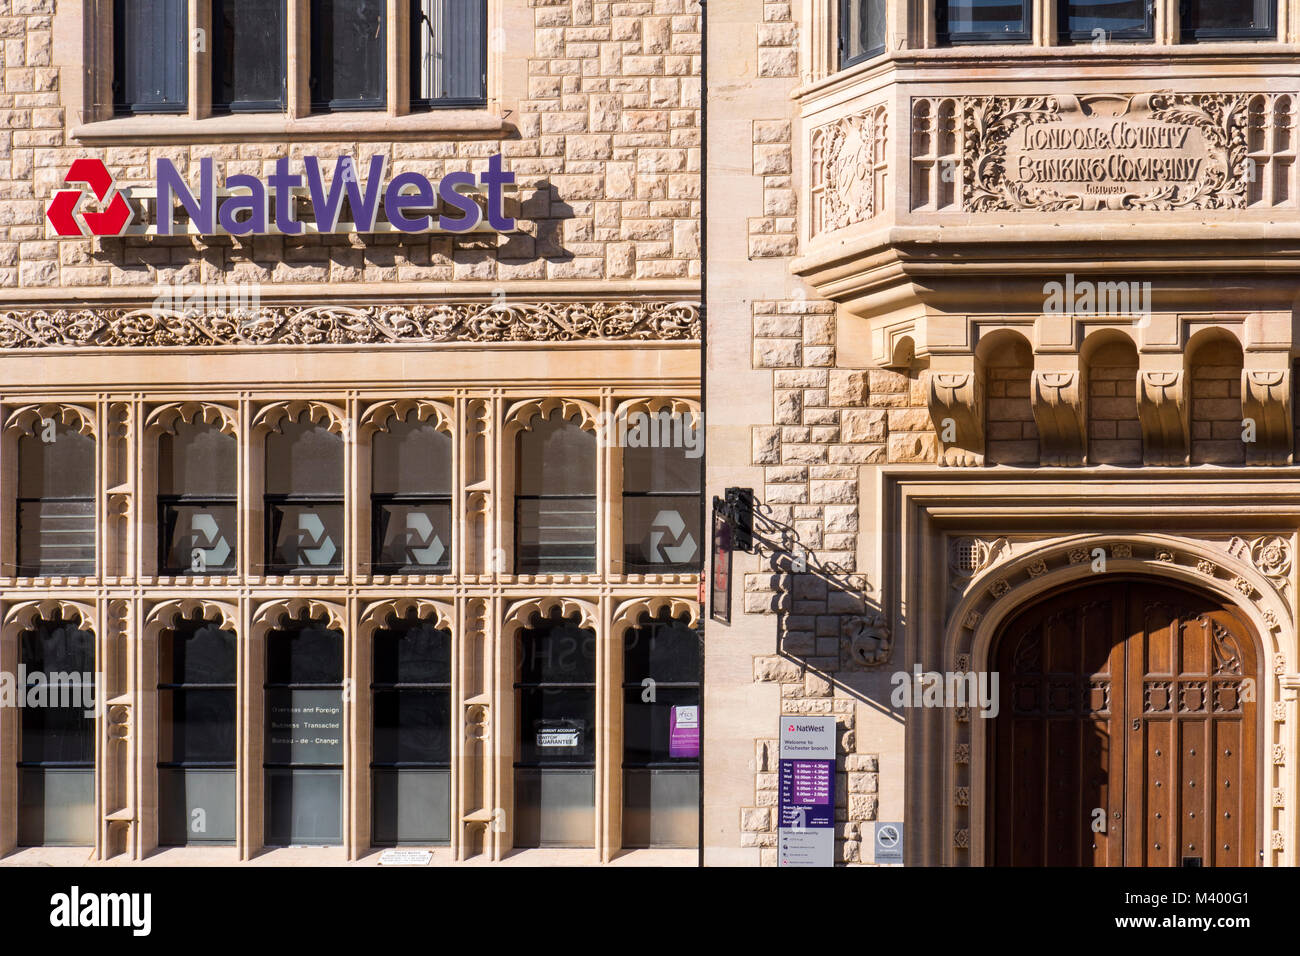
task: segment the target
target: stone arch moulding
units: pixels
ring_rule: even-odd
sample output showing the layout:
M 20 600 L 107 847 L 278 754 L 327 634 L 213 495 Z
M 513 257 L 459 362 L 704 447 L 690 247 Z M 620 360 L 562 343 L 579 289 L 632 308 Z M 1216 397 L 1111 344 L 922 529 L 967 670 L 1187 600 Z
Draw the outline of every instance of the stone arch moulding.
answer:
M 518 432 L 530 430 L 535 419 L 546 419 L 558 408 L 566 422 L 577 417 L 581 427 L 585 430 L 599 433 L 600 421 L 600 411 L 595 404 L 587 400 L 552 397 L 540 399 L 532 399 L 516 402 L 508 408 L 504 418 L 505 437 L 509 438 Z
M 503 618 L 503 636 L 511 636 L 515 630 L 529 627 L 534 618 L 547 619 L 557 608 L 562 618 L 578 617 L 580 627 L 594 629 L 598 628 L 599 617 L 596 605 L 590 601 L 565 597 L 549 596 L 518 601 L 509 606 Z
M 420 597 L 408 597 L 395 599 L 379 601 L 367 605 L 359 620 L 359 631 L 364 634 L 384 627 L 408 617 L 413 612 L 417 620 L 432 618 L 439 629 L 454 630 L 454 613 L 451 603 Z
M 700 609 L 698 602 L 690 599 L 668 596 L 655 596 L 628 600 L 617 605 L 612 618 L 612 629 L 617 634 L 624 630 L 640 626 L 643 622 L 643 617 L 647 621 L 655 618 L 666 608 L 672 618 L 686 616 L 688 628 L 698 626 Z
M 451 405 L 444 402 L 424 399 L 406 398 L 380 402 L 370 406 L 361 414 L 360 429 L 363 435 L 389 430 L 394 422 L 403 421 L 414 411 L 418 422 L 432 421 L 437 430 L 453 435 L 454 414 Z
M 10 608 L 4 619 L 4 636 L 7 640 L 26 630 L 30 630 L 38 620 L 50 620 L 56 617 L 69 622 L 75 619 L 79 627 L 94 631 L 96 627 L 94 605 L 80 601 L 57 599 L 44 599 L 24 602 L 15 605 Z
M 332 433 L 342 435 L 346 433 L 346 415 L 342 409 L 332 404 L 317 401 L 301 400 L 293 400 L 272 403 L 261 408 L 257 413 L 252 424 L 253 437 L 259 437 L 273 431 L 280 431 L 286 422 L 298 423 L 305 414 L 308 422 L 328 422 L 328 430 Z
M 666 410 L 673 415 L 689 415 L 692 428 L 699 428 L 702 409 L 698 400 L 669 397 L 651 397 L 625 400 L 617 408 L 614 416 L 616 423 L 625 420 L 631 413 L 639 411 L 651 415 L 656 415 Z
M 96 437 L 95 412 L 89 408 L 77 404 L 47 403 L 36 405 L 28 405 L 15 409 L 10 415 L 5 426 L 6 431 L 18 430 L 21 434 L 34 435 L 40 430 L 43 421 L 50 419 L 70 427 L 75 427 L 80 434 Z
M 195 425 L 200 423 L 218 426 L 221 434 L 238 438 L 238 415 L 235 409 L 221 404 L 198 401 L 169 403 L 155 408 L 147 415 L 145 422 L 146 435 L 154 437 L 163 433 L 175 434 L 181 424 Z
M 1036 597 L 1093 577 L 1094 549 L 1102 549 L 1106 556 L 1106 575 L 1131 575 L 1173 582 L 1215 595 L 1238 609 L 1249 622 L 1259 643 L 1262 679 L 1261 718 L 1277 727 L 1263 732 L 1262 743 L 1272 739 L 1289 740 L 1283 684 L 1293 679 L 1294 655 L 1287 643 L 1295 633 L 1295 609 L 1274 582 L 1254 564 L 1233 554 L 1230 543 L 1188 539 L 1164 534 L 1090 534 L 1064 537 L 1032 548 L 973 577 L 943 628 L 943 668 L 959 673 L 988 671 L 992 643 L 1002 623 Z M 954 708 L 944 714 L 943 738 L 946 830 L 950 837 L 942 854 L 950 865 L 983 865 L 987 837 L 983 823 L 986 814 L 987 734 L 966 708 Z M 1280 807 L 1266 795 L 1292 789 L 1272 782 L 1267 764 L 1260 785 L 1264 841 L 1276 865 L 1287 865 L 1295 849 L 1286 850 Z M 1278 770 L 1295 757 L 1293 747 L 1283 744 L 1272 762 Z
M 294 620 L 307 619 L 312 620 L 325 618 L 329 628 L 342 631 L 346 630 L 346 615 L 343 607 L 335 603 L 312 598 L 290 598 L 270 601 L 259 606 L 252 618 L 253 631 L 260 633 L 278 628 Z
M 197 611 L 202 619 L 219 623 L 224 630 L 238 631 L 239 614 L 236 606 L 223 602 L 196 598 L 163 601 L 153 606 L 146 615 L 144 625 L 147 633 L 153 633 L 175 627 L 179 621 L 192 618 Z

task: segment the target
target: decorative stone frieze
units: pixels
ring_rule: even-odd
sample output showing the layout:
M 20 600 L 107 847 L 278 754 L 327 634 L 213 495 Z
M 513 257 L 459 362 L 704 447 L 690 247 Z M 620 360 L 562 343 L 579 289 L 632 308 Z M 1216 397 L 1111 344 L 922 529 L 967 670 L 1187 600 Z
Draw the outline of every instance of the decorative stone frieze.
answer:
M 883 187 L 887 171 L 886 134 L 887 108 L 882 104 L 868 110 L 848 116 L 814 130 L 811 139 L 812 162 L 811 191 L 812 201 L 812 234 L 817 235 L 871 219 L 882 211 L 884 196 Z

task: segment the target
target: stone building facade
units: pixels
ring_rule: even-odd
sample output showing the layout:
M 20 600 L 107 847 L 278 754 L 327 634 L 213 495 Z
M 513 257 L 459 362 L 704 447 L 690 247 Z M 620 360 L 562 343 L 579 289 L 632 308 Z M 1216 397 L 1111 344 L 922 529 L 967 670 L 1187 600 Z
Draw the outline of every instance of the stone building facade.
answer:
M 374 859 L 386 844 L 428 844 L 435 860 L 695 863 L 695 828 L 678 786 L 675 818 L 661 827 L 646 795 L 625 798 L 633 706 L 623 688 L 632 632 L 694 635 L 698 620 L 698 510 L 665 529 L 632 501 L 633 474 L 619 428 L 635 417 L 699 423 L 701 6 L 689 0 L 488 0 L 470 33 L 483 58 L 462 71 L 475 93 L 429 103 L 409 3 L 389 0 L 357 5 L 374 17 L 374 105 L 320 109 L 320 82 L 350 83 L 348 42 L 321 53 L 309 0 L 278 5 L 282 44 L 272 106 L 240 111 L 218 60 L 246 38 L 257 5 L 190 0 L 155 5 L 153 52 L 179 51 L 151 106 L 123 109 L 123 59 L 133 36 L 108 5 L 59 0 L 0 2 L 4 121 L 0 141 L 0 495 L 0 670 L 14 674 L 79 644 L 101 679 L 99 707 L 84 729 L 41 730 L 33 711 L 0 707 L 0 853 L 19 863 L 95 861 L 319 863 Z M 385 175 L 482 173 L 497 153 L 515 180 L 504 207 L 515 228 L 397 232 L 388 217 L 374 230 L 161 235 L 151 181 L 165 159 L 195 188 L 207 160 L 218 177 L 268 177 L 283 158 L 299 173 L 310 155 L 333 177 L 340 156 Z M 532 727 L 524 651 L 561 635 L 580 642 L 587 722 Z M 58 190 L 81 189 L 78 225 L 113 213 L 115 198 L 71 167 L 97 159 L 134 212 L 125 234 L 62 236 L 45 213 Z M 411 760 L 401 714 L 423 713 L 400 689 L 408 665 L 448 713 L 433 720 L 436 756 L 414 761 L 431 777 L 397 779 Z M 226 723 L 215 717 L 211 754 L 180 742 L 181 711 L 208 691 L 238 702 Z M 277 700 L 296 715 L 322 692 L 326 744 L 274 738 Z M 205 681 L 179 664 L 180 633 L 230 660 Z M 576 790 L 545 776 L 544 750 L 583 753 Z M 287 647 L 316 640 L 338 672 L 306 674 Z M 578 518 L 557 518 L 544 502 L 568 469 Z M 203 771 L 224 771 L 220 806 L 191 806 Z M 415 656 L 379 660 L 377 633 L 394 642 L 424 640 Z M 432 836 L 418 825 L 431 786 L 447 832 Z M 547 521 L 568 521 L 569 538 L 548 540 Z M 405 519 L 410 533 L 392 540 L 384 529 Z
M 1262 21 L 1216 36 L 1192 16 L 1214 4 L 1155 3 L 1145 24 L 1080 36 L 1071 4 L 1029 3 L 1004 35 L 954 37 L 957 5 L 876 3 L 710 2 L 707 86 L 707 495 L 742 486 L 755 491 L 757 552 L 735 554 L 732 623 L 707 623 L 706 864 L 778 865 L 777 723 L 793 715 L 835 715 L 839 734 L 835 812 L 836 863 L 873 864 L 875 823 L 901 823 L 906 864 L 1294 865 L 1297 839 L 1296 538 L 1300 483 L 1295 467 L 1296 219 L 1294 5 L 1281 3 Z M 988 707 L 947 692 L 998 678 Z M 871 27 L 851 35 L 840 18 L 858 10 Z

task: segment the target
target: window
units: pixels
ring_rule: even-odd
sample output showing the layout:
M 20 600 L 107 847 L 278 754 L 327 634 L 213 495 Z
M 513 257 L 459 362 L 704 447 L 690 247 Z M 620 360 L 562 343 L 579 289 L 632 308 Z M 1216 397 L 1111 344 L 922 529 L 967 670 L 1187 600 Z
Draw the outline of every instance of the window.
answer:
M 685 847 L 698 845 L 700 778 L 700 633 L 680 620 L 664 619 L 626 630 L 624 638 L 624 790 L 623 845 L 627 847 Z
M 387 432 L 376 432 L 373 440 L 372 507 L 373 562 L 378 572 L 447 572 L 451 566 L 451 461 L 452 439 L 431 421 L 418 421 L 412 411 L 406 421 L 395 421 Z
M 593 846 L 594 833 L 595 775 L 596 633 L 567 620 L 553 618 L 517 632 L 516 684 L 519 746 L 515 770 L 515 845 L 519 847 Z
M 19 709 L 18 802 L 17 843 L 21 846 L 64 845 L 92 845 L 95 841 L 94 713 L 95 709 L 94 635 L 63 619 L 40 620 L 20 635 L 20 664 L 26 674 L 24 706 Z
M 344 447 L 341 437 L 330 432 L 328 424 L 317 424 L 308 420 L 296 423 L 285 423 L 281 431 L 268 434 L 266 441 L 267 452 L 265 509 L 268 561 L 270 568 L 281 572 L 341 570 L 344 518 L 343 491 Z
M 180 423 L 173 434 L 164 432 L 159 441 L 158 482 L 158 511 L 160 574 L 212 574 L 233 573 L 236 563 L 235 546 L 237 542 L 236 439 L 216 426 L 204 423 Z
M 702 437 L 689 414 L 677 415 L 665 409 L 657 413 L 634 411 L 629 413 L 623 458 L 623 530 L 625 571 L 657 573 L 675 571 L 694 571 L 700 568 L 701 474 Z
M 844 68 L 882 53 L 885 47 L 886 5 L 884 0 L 840 0 L 840 67 Z
M 161 635 L 159 645 L 158 704 L 159 748 L 158 752 L 159 844 L 166 846 L 193 844 L 233 844 L 235 840 L 236 761 L 236 635 L 215 623 L 202 620 L 186 620 Z
M 1275 18 L 1275 0 L 1248 0 L 1244 2 L 1231 2 L 1227 0 L 1184 0 L 1180 5 L 1180 23 L 1183 43 L 1205 40 L 1232 39 L 1274 38 L 1276 33 Z
M 530 429 L 520 433 L 517 445 L 517 487 L 515 515 L 516 570 L 521 573 L 579 572 L 595 570 L 596 538 L 596 435 L 574 422 L 566 421 L 558 409 L 548 419 L 535 419 Z
M 35 434 L 21 436 L 18 445 L 17 541 L 19 573 L 25 575 L 93 575 L 95 571 L 95 517 L 94 474 L 95 440 L 77 429 L 51 419 L 37 423 Z
M 314 845 L 338 845 L 342 842 L 343 718 L 343 636 L 322 621 L 299 622 L 290 628 L 270 632 L 267 639 L 265 769 L 265 842 L 267 846 Z
M 1031 0 L 936 0 L 937 35 L 942 44 L 1026 42 L 1030 39 Z
M 411 0 L 410 26 L 411 96 L 413 106 L 482 105 L 486 100 L 487 0 Z
M 319 110 L 375 109 L 384 107 L 386 70 L 385 15 L 386 0 L 312 0 L 310 18 L 312 71 L 310 80 L 312 109 Z
M 212 0 L 212 96 L 214 112 L 281 111 L 286 106 L 286 23 L 285 0 Z
M 1099 39 L 1112 41 L 1135 40 L 1149 40 L 1153 38 L 1154 0 L 1061 0 L 1059 16 L 1062 41 L 1091 42 Z
M 451 722 L 451 633 L 426 621 L 407 620 L 375 632 L 374 647 L 373 713 L 374 717 L 372 771 L 373 797 L 373 842 L 378 845 L 450 843 L 451 778 L 450 773 Z
M 113 94 L 114 111 L 119 114 L 184 112 L 187 107 L 188 74 L 187 25 L 187 0 L 114 0 L 114 59 Z

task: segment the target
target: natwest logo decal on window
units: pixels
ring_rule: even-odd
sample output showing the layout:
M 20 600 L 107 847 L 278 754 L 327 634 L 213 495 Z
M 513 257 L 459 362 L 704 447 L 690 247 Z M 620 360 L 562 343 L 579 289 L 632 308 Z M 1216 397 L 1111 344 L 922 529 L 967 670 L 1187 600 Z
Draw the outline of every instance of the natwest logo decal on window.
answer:
M 331 176 L 326 177 L 316 156 L 304 156 L 300 172 L 292 170 L 289 158 L 278 158 L 269 177 L 233 174 L 218 186 L 213 158 L 205 157 L 198 161 L 198 182 L 193 186 L 170 159 L 159 158 L 153 187 L 130 186 L 116 189 L 107 168 L 97 159 L 75 160 L 65 182 L 86 184 L 105 208 L 104 212 L 79 212 L 85 189 L 58 190 L 47 208 L 47 219 L 59 236 L 175 235 L 236 236 L 398 232 L 405 233 L 435 232 L 456 233 L 514 231 L 517 222 L 505 212 L 505 192 L 515 190 L 514 173 L 504 170 L 501 154 L 491 155 L 486 172 L 452 171 L 435 182 L 419 172 L 406 171 L 387 178 L 387 157 L 377 154 L 370 157 L 364 183 L 351 156 L 338 157 Z

